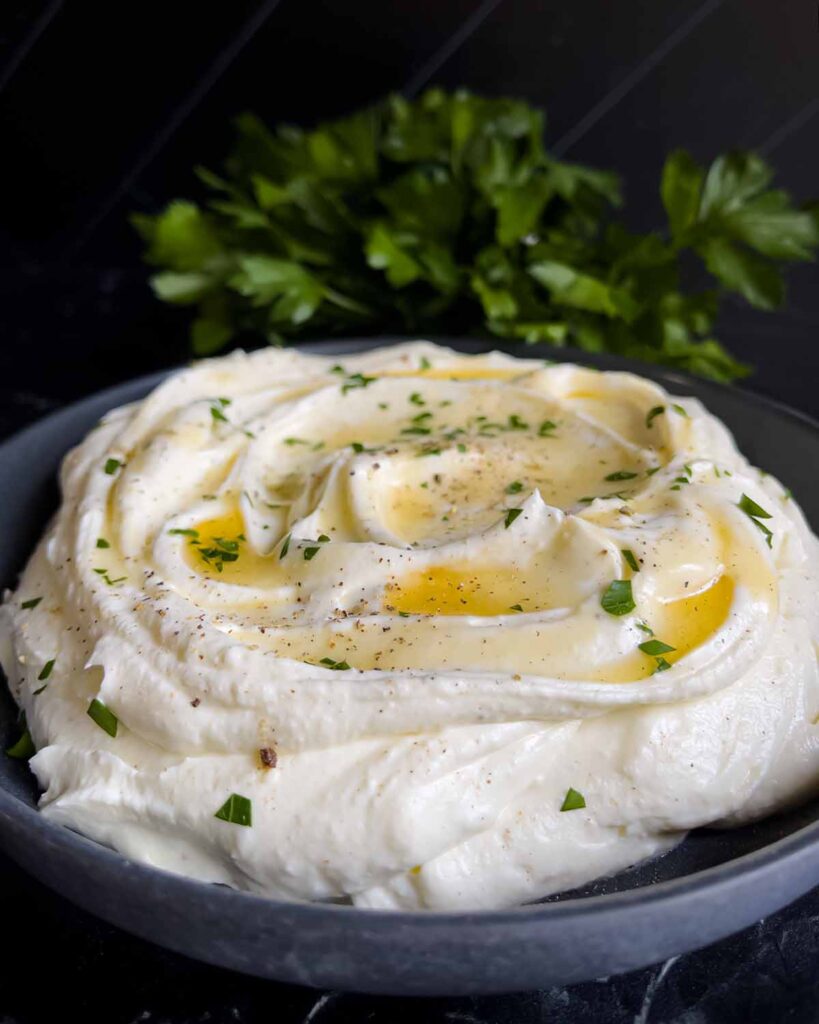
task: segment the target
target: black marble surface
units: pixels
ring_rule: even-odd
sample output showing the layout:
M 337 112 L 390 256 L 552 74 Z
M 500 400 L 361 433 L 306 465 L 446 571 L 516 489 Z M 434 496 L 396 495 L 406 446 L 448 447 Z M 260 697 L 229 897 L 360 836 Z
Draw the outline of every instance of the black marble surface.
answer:
M 707 948 L 637 972 L 574 986 L 506 996 L 423 1000 L 320 992 L 262 981 L 203 965 L 132 937 L 85 914 L 26 876 L 20 869 L 0 857 L 0 882 L 5 938 L 0 975 L 0 1021 L 4 1024 L 81 1021 L 85 1024 L 371 1024 L 695 1024 L 771 1024 L 819 1021 L 819 891 L 815 891 L 785 910 L 734 937 Z

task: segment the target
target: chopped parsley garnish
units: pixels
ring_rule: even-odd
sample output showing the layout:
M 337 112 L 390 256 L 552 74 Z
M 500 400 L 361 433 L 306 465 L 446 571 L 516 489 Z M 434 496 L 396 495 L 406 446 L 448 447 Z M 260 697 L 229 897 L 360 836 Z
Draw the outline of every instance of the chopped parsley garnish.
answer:
M 109 456 L 104 465 L 104 472 L 108 475 L 114 475 L 122 464 L 120 460 Z
M 219 405 L 210 405 L 210 412 L 213 420 L 219 422 L 229 422 Z
M 647 414 L 645 423 L 647 428 L 651 428 L 655 418 L 665 412 L 665 406 L 655 406 Z
M 632 584 L 630 580 L 613 580 L 601 595 L 601 606 L 607 613 L 617 616 L 621 616 L 633 611 L 636 606 L 632 595 Z
M 190 541 L 197 549 L 204 562 L 209 565 L 213 564 L 217 571 L 221 573 L 225 563 L 238 561 L 240 542 L 244 538 L 241 534 L 235 539 L 220 537 L 211 537 L 212 545 L 208 547 L 197 545 L 196 541 Z
M 87 711 L 88 716 L 103 730 L 112 737 L 116 737 L 118 726 L 118 717 L 100 701 L 94 698 L 89 705 Z
M 311 546 L 303 549 L 303 556 L 305 561 L 309 561 L 313 559 L 313 558 L 320 549 L 320 546 Z
M 356 373 L 349 376 L 342 385 L 341 390 L 342 395 L 346 395 L 350 390 L 367 387 L 371 383 L 378 379 L 373 376 L 367 376 L 360 373 Z
M 436 445 L 432 447 L 424 447 L 417 453 L 417 457 L 422 457 L 440 455 L 442 454 L 442 449 Z
M 5 750 L 6 755 L 15 759 L 22 760 L 29 760 L 36 752 L 31 735 L 27 727 L 16 742 L 11 746 Z
M 107 569 L 98 567 L 93 569 L 93 572 L 100 576 L 108 586 L 113 586 L 126 580 L 128 576 L 123 576 L 113 579 L 109 575 Z
M 328 543 L 331 539 L 327 534 L 321 534 L 317 539 L 319 543 Z
M 96 542 L 96 547 L 100 549 L 105 549 L 110 548 L 110 544 L 105 538 L 99 537 Z
M 625 470 L 621 470 L 612 473 L 604 477 L 604 481 L 619 481 L 628 480 L 636 478 L 639 475 L 635 472 Z
M 656 657 L 674 651 L 674 647 L 658 639 L 654 638 L 646 641 L 638 645 L 640 650 L 647 655 Z
M 524 509 L 518 508 L 511 508 L 507 510 L 504 522 L 505 529 L 508 529 L 522 513 Z
M 659 656 L 656 666 L 655 673 L 666 671 L 672 667 L 670 663 L 665 659 Z
M 430 411 L 424 411 L 412 417 L 412 423 L 422 423 L 433 416 L 433 413 Z
M 519 603 L 514 605 L 510 606 L 510 610 L 513 611 L 519 612 L 523 612 L 523 608 Z
M 331 367 L 329 372 L 338 374 L 342 375 L 346 375 L 346 371 L 344 367 L 340 364 L 336 364 L 332 367 Z
M 578 809 L 582 809 L 586 807 L 586 802 L 584 796 L 578 791 L 570 787 L 567 791 L 560 809 L 561 813 Z
M 21 609 L 32 609 L 36 607 L 43 600 L 42 596 L 41 596 L 24 601 L 21 604 Z
M 431 434 L 431 429 L 426 427 L 416 425 L 412 427 L 401 429 L 401 435 L 410 435 L 423 436 Z
M 233 793 L 217 811 L 214 817 L 232 824 L 248 827 L 252 827 L 252 806 L 250 798 Z
M 519 493 L 523 488 L 523 484 L 519 481 L 512 481 L 505 489 L 505 493 L 509 495 Z
M 507 423 L 507 429 L 512 430 L 526 430 L 529 428 L 529 424 L 524 421 L 516 414 L 510 414 Z
M 398 613 L 399 617 L 407 618 L 410 617 L 410 612 L 400 611 Z
M 743 493 L 739 502 L 738 506 L 751 520 L 764 535 L 769 548 L 772 547 L 773 532 L 759 520 L 772 518 L 772 515 L 765 510 L 749 497 Z
M 414 392 L 409 395 L 408 401 L 418 406 L 422 406 L 426 404 L 424 399 L 419 392 Z
M 680 404 L 674 403 L 670 406 L 675 412 L 684 417 L 688 418 L 688 414 L 686 410 Z
M 192 528 L 174 528 L 167 532 L 171 535 L 178 535 L 185 536 L 194 540 L 198 540 L 199 536 L 199 531 Z
M 56 659 L 49 659 L 44 665 L 37 677 L 38 681 L 42 681 L 47 680 L 50 676 L 54 667 Z
M 464 453 L 468 450 L 467 449 L 466 445 L 462 443 L 458 443 L 456 446 L 457 451 L 460 453 Z
M 651 636 L 654 636 L 654 632 L 645 622 L 640 622 L 636 623 L 638 629 Z
M 752 499 L 743 493 L 737 506 L 750 517 L 768 519 L 772 518 L 772 515 L 765 510 Z
M 289 550 L 292 535 L 288 534 L 285 539 L 280 550 L 279 556 L 280 560 L 284 559 L 287 554 Z
M 538 429 L 538 436 L 543 437 L 549 436 L 557 427 L 557 424 L 553 421 L 547 419 L 541 423 Z
M 663 467 L 659 466 L 649 468 L 646 472 L 646 476 L 650 477 L 657 473 Z
M 622 549 L 621 552 L 625 560 L 633 571 L 636 572 L 640 571 L 640 566 L 633 552 L 629 549 Z
M 336 661 L 328 656 L 321 659 L 320 663 L 333 670 L 349 670 L 350 667 L 346 660 Z
M 287 437 L 283 439 L 283 443 L 288 446 L 303 445 L 309 445 L 311 442 L 305 439 L 294 437 Z
M 420 361 L 420 370 L 427 370 L 431 368 L 431 363 L 427 357 L 422 357 Z

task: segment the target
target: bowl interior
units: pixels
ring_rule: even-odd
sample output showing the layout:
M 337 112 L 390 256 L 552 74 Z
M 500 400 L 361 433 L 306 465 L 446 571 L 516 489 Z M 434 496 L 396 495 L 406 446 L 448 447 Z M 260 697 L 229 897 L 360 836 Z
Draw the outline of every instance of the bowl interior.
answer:
M 64 453 L 81 439 L 107 409 L 142 397 L 164 377 L 161 373 L 101 393 L 42 421 L 0 447 L 0 489 L 4 495 L 2 530 L 0 534 L 0 586 L 11 587 L 58 502 L 57 472 Z M 675 394 L 696 396 L 731 429 L 742 452 L 756 465 L 775 475 L 792 491 L 815 531 L 819 529 L 819 425 L 802 415 L 742 391 L 614 357 L 568 351 L 548 353 L 551 358 L 579 362 L 602 369 L 632 370 L 657 381 Z M 699 829 L 667 854 L 572 891 L 549 897 L 544 902 L 595 896 L 627 890 L 686 875 L 738 858 L 784 837 L 819 819 L 819 799 L 748 826 L 730 830 Z M 36 805 L 37 787 L 25 764 L 3 756 L 0 760 L 0 787 L 28 806 Z M 19 735 L 18 712 L 4 684 L 0 688 L 0 739 L 7 748 Z M 523 346 L 508 346 L 495 342 L 445 340 L 446 344 L 468 353 L 497 349 L 532 358 L 532 350 Z M 337 354 L 371 348 L 386 342 L 367 340 L 317 343 L 304 348 Z

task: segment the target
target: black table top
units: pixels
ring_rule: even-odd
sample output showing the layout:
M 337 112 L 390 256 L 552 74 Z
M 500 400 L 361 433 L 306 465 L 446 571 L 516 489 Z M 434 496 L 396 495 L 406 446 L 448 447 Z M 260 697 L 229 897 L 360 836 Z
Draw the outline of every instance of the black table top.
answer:
M 638 972 L 569 987 L 509 996 L 428 1000 L 384 998 L 321 992 L 266 982 L 200 964 L 135 938 L 90 917 L 27 876 L 20 868 L 0 857 L 0 893 L 7 950 L 0 973 L 0 1024 L 37 1024 L 66 1019 L 92 1024 L 253 1024 L 275 1020 L 276 1024 L 406 1024 L 533 1024 L 537 1022 L 612 1024 L 720 1024 L 819 1020 L 819 888 L 779 913 L 726 941 Z M 17 332 L 15 345 L 0 356 L 0 437 L 6 435 L 76 396 L 162 365 L 155 344 L 143 361 L 130 362 L 122 347 L 118 358 L 72 361 L 69 371 L 59 355 L 41 361 Z M 771 318 L 767 332 L 735 347 L 757 364 L 760 372 L 746 385 L 817 415 L 818 350 L 807 324 L 801 339 L 792 338 L 793 324 Z M 791 343 L 783 353 L 782 335 Z

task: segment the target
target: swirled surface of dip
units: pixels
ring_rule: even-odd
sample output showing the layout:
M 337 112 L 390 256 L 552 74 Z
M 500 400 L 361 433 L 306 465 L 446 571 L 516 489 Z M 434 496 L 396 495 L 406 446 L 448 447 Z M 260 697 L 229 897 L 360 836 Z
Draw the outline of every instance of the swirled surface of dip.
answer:
M 206 361 L 171 377 L 143 401 L 114 411 L 64 460 L 61 507 L 1 613 L 2 663 L 34 739 L 43 814 L 138 860 L 179 873 L 279 897 L 415 909 L 493 908 L 516 904 L 610 873 L 672 846 L 692 827 L 763 816 L 812 792 L 819 777 L 818 544 L 783 485 L 746 463 L 725 428 L 694 399 L 678 399 L 641 377 L 490 354 L 473 358 L 421 342 L 340 358 L 267 350 Z

